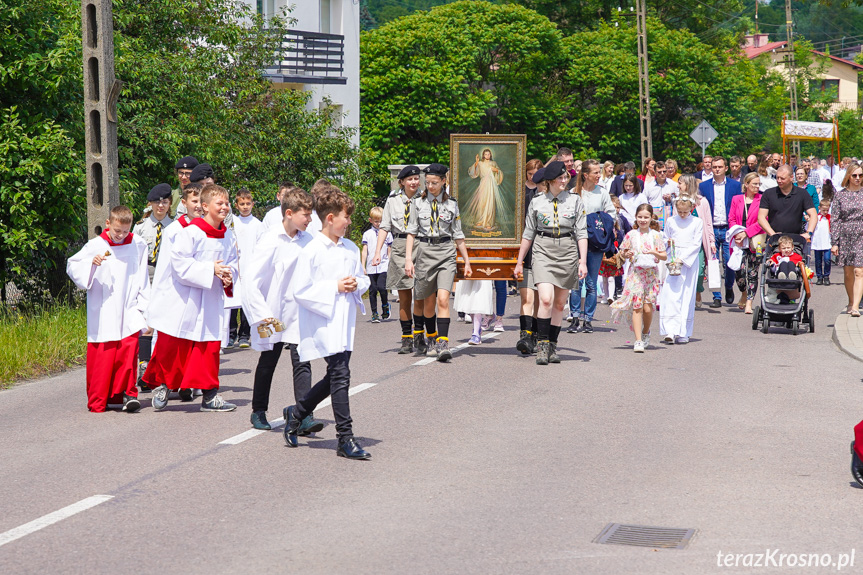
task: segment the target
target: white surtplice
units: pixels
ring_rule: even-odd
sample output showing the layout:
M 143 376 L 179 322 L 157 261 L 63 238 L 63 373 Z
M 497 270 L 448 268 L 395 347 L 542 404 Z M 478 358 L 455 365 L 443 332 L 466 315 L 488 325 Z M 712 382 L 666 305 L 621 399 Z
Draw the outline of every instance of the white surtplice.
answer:
M 222 265 L 230 266 L 234 279 L 237 275 L 237 260 L 233 236 L 227 232 L 224 238 L 209 238 L 201 228 L 195 225 L 188 225 L 173 236 L 169 262 L 161 253 L 154 278 L 151 302 L 148 309 L 149 326 L 174 337 L 200 342 L 221 340 L 225 294 L 221 280 L 214 275 L 214 263 L 222 259 Z M 168 229 L 180 224 L 172 224 Z
M 300 344 L 299 311 L 293 292 L 296 268 L 302 250 L 312 239 L 312 235 L 299 230 L 292 239 L 282 225 L 266 230 L 261 236 L 252 258 L 243 265 L 242 297 L 243 301 L 243 309 L 251 327 L 251 347 L 258 351 L 272 350 L 275 343 L 280 342 L 291 344 Z M 263 340 L 254 327 L 271 317 L 278 319 L 286 325 L 286 331 L 276 333 Z
M 690 214 L 685 219 L 676 214 L 667 221 L 665 233 L 668 240 L 674 240 L 674 259 L 682 261 L 681 274 L 677 276 L 667 275 L 659 297 L 660 312 L 660 332 L 662 336 L 683 337 L 690 338 L 693 330 L 695 302 L 699 262 L 699 253 L 702 246 L 702 237 L 703 223 L 701 219 Z
M 335 243 L 322 233 L 317 233 L 302 251 L 294 273 L 294 296 L 299 306 L 299 323 L 301 340 L 299 346 L 300 361 L 307 361 L 327 357 L 345 351 L 352 351 L 355 332 L 357 306 L 365 316 L 362 294 L 370 287 L 370 281 L 363 270 L 360 259 L 360 251 L 354 243 L 342 237 Z M 338 292 L 338 281 L 350 276 L 356 277 L 357 290 L 349 293 Z
M 101 235 L 93 238 L 78 252 L 67 260 L 66 273 L 79 288 L 87 291 L 87 337 L 89 343 L 95 343 L 119 341 L 148 327 L 143 315 L 148 305 L 150 291 L 148 271 L 148 250 L 146 242 L 139 237 L 133 235 L 129 244 L 111 246 Z M 99 267 L 92 262 L 96 255 L 104 255 L 110 253 Z

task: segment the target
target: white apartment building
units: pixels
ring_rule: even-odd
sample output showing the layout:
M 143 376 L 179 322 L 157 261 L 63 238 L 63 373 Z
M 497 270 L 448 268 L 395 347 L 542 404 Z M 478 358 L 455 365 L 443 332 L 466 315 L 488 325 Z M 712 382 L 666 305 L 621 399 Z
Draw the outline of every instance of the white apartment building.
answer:
M 357 128 L 352 141 L 359 147 L 360 104 L 360 46 L 359 42 L 360 26 L 359 0 L 241 0 L 266 17 L 281 13 L 284 8 L 290 8 L 290 17 L 296 20 L 282 45 L 282 52 L 271 67 L 265 71 L 275 86 L 280 88 L 301 90 L 311 94 L 309 109 L 326 107 L 325 99 L 329 99 L 337 116 L 341 117 L 341 125 Z

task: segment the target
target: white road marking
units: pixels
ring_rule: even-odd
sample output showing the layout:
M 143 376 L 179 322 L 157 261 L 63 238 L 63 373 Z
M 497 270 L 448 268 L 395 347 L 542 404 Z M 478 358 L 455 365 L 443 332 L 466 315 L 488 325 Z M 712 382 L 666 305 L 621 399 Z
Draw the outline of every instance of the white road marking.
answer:
M 231 445 L 236 445 L 262 434 L 267 433 L 266 430 L 251 429 L 220 442 L 218 444 Z M 375 383 L 363 383 L 349 388 L 349 396 L 351 396 L 375 386 Z M 273 429 L 285 425 L 285 419 L 282 417 L 269 422 Z M 331 405 L 331 399 L 328 397 L 317 406 L 315 411 Z
M 434 357 L 429 357 L 424 359 L 423 359 L 416 362 L 412 365 L 416 366 L 420 366 L 427 365 L 438 360 Z M 496 332 L 492 331 L 488 332 L 481 337 L 482 341 L 485 341 L 496 337 L 502 332 Z M 454 354 L 470 345 L 469 343 L 464 343 L 450 349 Z
M 4 545 L 56 523 L 62 520 L 112 499 L 115 496 L 107 495 L 95 495 L 34 520 L 30 522 L 0 534 L 0 546 Z

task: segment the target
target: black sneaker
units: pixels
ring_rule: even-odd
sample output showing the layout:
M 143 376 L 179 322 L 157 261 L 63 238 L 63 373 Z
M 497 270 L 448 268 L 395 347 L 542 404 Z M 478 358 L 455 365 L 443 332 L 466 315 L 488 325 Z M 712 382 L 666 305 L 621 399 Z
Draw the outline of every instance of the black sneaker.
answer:
M 413 352 L 413 336 L 402 336 L 401 341 L 401 347 L 398 352 L 398 354 L 409 354 Z
M 141 406 L 140 401 L 135 397 L 128 396 L 124 392 L 123 397 L 123 404 L 122 411 L 130 413 L 134 413 L 140 410 Z
M 415 332 L 413 336 L 413 348 L 417 354 L 425 355 L 428 349 L 428 348 L 424 332 Z
M 831 284 L 831 282 L 829 276 L 825 276 L 824 278 L 823 285 L 828 286 L 832 285 Z
M 178 390 L 179 397 L 182 402 L 189 402 L 193 400 L 194 393 L 193 389 L 189 388 L 182 388 Z
M 388 320 L 390 317 L 390 308 L 389 304 L 384 303 L 382 307 L 382 311 L 381 318 L 383 320 Z
M 721 308 L 722 304 L 722 302 L 720 298 L 714 298 L 712 303 L 711 303 L 709 307 L 712 308 Z
M 590 321 L 584 321 L 584 323 L 582 329 L 583 333 L 593 333 L 593 329 L 592 324 Z
M 371 323 L 380 323 L 381 321 L 379 314 L 377 312 L 373 312 L 371 320 Z
M 578 317 L 574 317 L 570 322 L 570 324 L 566 330 L 567 333 L 576 333 L 579 331 L 580 321 Z
M 823 285 L 823 279 L 822 277 L 818 277 L 815 283 L 815 285 Z
M 735 300 L 733 288 L 727 288 L 726 290 L 725 297 L 726 303 L 730 304 L 734 303 L 734 298 Z

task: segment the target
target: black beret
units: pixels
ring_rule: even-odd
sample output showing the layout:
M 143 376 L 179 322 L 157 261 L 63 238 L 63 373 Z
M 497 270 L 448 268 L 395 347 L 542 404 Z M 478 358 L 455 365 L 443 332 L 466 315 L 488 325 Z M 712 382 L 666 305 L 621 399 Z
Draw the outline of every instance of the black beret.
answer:
M 178 161 L 175 165 L 175 170 L 186 169 L 194 169 L 199 163 L 197 159 L 192 156 L 186 156 Z
M 420 175 L 420 170 L 417 166 L 413 165 L 408 165 L 402 169 L 399 173 L 397 177 L 398 180 L 401 180 L 411 176 Z
M 535 183 L 539 183 L 543 181 L 544 180 L 545 172 L 545 168 L 543 167 L 538 168 L 532 177 L 532 181 Z
M 147 199 L 148 202 L 156 201 L 172 197 L 172 192 L 171 187 L 166 183 L 159 183 L 152 188 L 148 194 Z
M 189 178 L 191 182 L 199 182 L 207 178 L 214 178 L 214 174 L 212 168 L 209 164 L 199 164 L 193 169 L 191 174 Z
M 432 163 L 422 170 L 426 175 L 435 175 L 444 178 L 449 170 L 447 166 L 437 163 Z
M 544 180 L 553 180 L 564 174 L 569 174 L 563 162 L 559 161 L 554 161 L 545 166 Z

